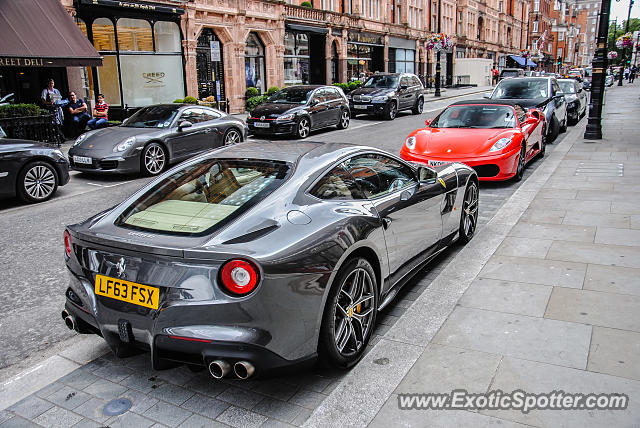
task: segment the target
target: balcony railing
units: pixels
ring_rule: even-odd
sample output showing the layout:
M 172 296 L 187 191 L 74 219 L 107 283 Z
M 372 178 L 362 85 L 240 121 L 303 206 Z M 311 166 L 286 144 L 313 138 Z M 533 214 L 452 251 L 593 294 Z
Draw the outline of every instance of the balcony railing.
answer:
M 284 13 L 286 18 L 291 18 L 301 20 L 326 23 L 330 23 L 336 25 L 345 25 L 351 27 L 357 27 L 359 23 L 359 19 L 352 15 L 323 10 L 291 5 L 285 5 Z

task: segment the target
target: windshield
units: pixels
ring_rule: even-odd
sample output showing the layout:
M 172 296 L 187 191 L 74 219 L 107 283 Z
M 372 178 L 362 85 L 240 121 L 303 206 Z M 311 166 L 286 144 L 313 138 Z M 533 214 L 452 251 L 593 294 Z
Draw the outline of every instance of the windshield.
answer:
M 124 122 L 122 126 L 126 127 L 149 128 L 165 128 L 170 126 L 178 111 L 179 106 L 169 106 L 161 105 L 159 106 L 154 106 L 146 107 L 138 111 Z
M 380 88 L 395 88 L 398 86 L 399 78 L 398 76 L 386 75 L 382 75 L 378 76 L 373 76 L 366 81 L 363 87 Z
M 514 108 L 507 106 L 481 105 L 470 105 L 468 106 L 453 106 L 446 109 L 430 124 L 431 128 L 511 128 L 516 127 L 516 122 Z
M 311 96 L 313 89 L 297 87 L 289 87 L 291 88 L 286 88 L 279 91 L 272 96 L 267 99 L 266 103 L 274 103 L 297 104 L 305 104 Z
M 207 159 L 184 167 L 159 183 L 133 203 L 116 221 L 116 225 L 142 230 L 160 231 L 167 233 L 185 235 L 200 235 L 209 233 L 229 222 L 266 197 L 282 184 L 286 178 L 290 169 L 288 165 L 282 162 L 255 160 L 217 159 Z
M 570 94 L 568 93 L 574 94 L 576 93 L 575 88 L 573 81 L 558 81 L 559 85 L 561 89 L 565 94 Z
M 543 80 L 531 78 L 527 78 L 525 79 L 517 79 L 504 80 L 499 83 L 491 97 L 493 99 L 529 99 L 548 98 L 548 84 L 546 79 Z
M 515 70 L 503 70 L 502 73 L 502 77 L 517 77 L 519 74 L 519 72 Z

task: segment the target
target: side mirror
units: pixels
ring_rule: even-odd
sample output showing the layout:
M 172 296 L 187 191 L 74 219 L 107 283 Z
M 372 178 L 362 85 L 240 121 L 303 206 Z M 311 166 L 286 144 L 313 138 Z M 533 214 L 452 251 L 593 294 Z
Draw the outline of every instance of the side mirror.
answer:
M 418 173 L 419 181 L 422 182 L 431 182 L 435 181 L 437 177 L 437 173 L 433 169 L 426 167 L 419 167 L 418 169 Z
M 556 91 L 555 97 L 563 97 L 565 95 L 564 92 L 560 91 L 558 91 L 557 93 Z
M 425 120 L 425 124 L 428 128 L 429 127 L 431 123 L 431 119 L 427 119 Z
M 318 104 L 320 102 L 317 99 L 313 99 L 309 101 L 308 105 L 311 107 L 312 107 Z
M 185 128 L 188 128 L 194 125 L 190 122 L 186 120 L 179 123 L 178 130 L 181 131 Z
M 483 97 L 483 98 L 487 99 L 490 99 L 491 98 L 491 94 L 493 93 L 490 92 L 488 92 L 484 94 Z

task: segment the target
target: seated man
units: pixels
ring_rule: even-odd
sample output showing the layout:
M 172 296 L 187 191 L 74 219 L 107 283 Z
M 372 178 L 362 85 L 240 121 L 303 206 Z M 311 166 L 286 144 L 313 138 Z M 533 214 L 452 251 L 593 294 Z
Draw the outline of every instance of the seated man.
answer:
M 87 106 L 85 102 L 81 99 L 77 99 L 75 92 L 70 92 L 69 97 L 69 102 L 66 107 L 69 114 L 76 128 L 81 131 L 85 129 L 87 123 L 91 117 L 87 112 Z
M 106 126 L 108 119 L 108 104 L 105 102 L 103 94 L 98 94 L 97 98 L 97 102 L 94 108 L 93 115 L 94 117 L 87 122 L 88 127 L 91 129 L 95 129 L 100 128 Z

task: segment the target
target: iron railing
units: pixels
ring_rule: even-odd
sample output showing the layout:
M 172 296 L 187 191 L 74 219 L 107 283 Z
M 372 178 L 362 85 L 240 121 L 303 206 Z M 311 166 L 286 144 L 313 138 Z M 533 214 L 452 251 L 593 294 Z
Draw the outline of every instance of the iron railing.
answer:
M 0 118 L 0 125 L 6 134 L 8 138 L 23 139 L 57 144 L 58 146 L 62 143 L 56 119 L 55 113 L 34 116 L 28 116 Z

